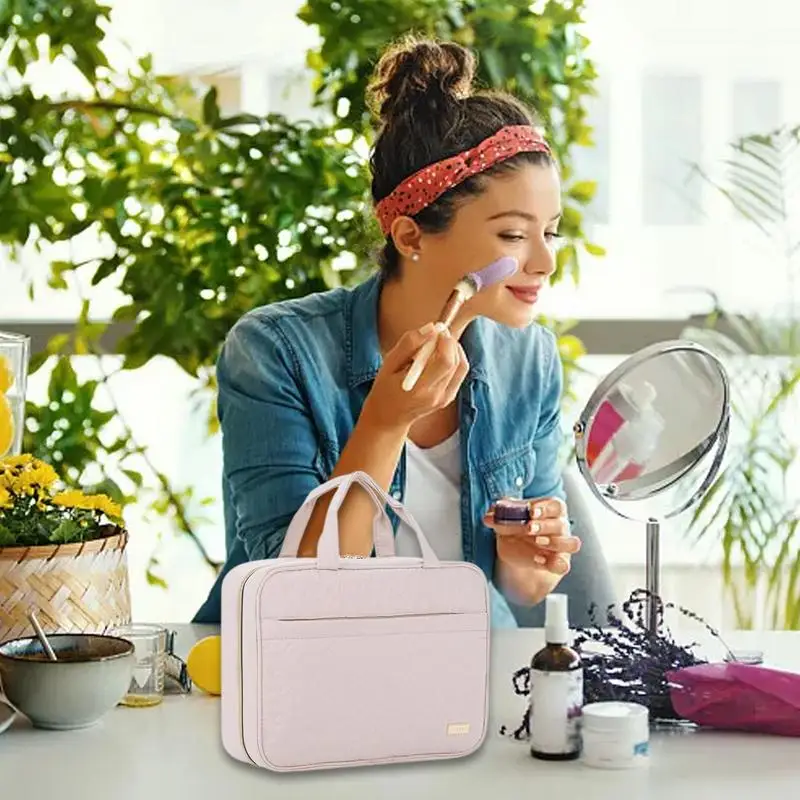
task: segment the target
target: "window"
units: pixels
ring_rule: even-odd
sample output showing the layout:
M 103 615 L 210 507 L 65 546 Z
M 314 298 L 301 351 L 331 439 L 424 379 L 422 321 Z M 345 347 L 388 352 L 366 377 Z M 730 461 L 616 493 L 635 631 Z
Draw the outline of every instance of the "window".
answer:
M 650 75 L 644 77 L 642 87 L 642 149 L 643 195 L 642 200 L 643 220 L 646 225 L 693 225 L 701 222 L 701 186 L 691 173 L 691 164 L 700 162 L 703 157 L 702 102 L 702 80 L 698 75 Z
M 270 90 L 270 111 L 282 114 L 291 120 L 306 119 L 317 119 L 323 116 L 322 109 L 312 107 L 313 101 L 313 93 L 308 76 L 308 72 L 302 69 L 282 70 L 271 75 L 269 80 Z
M 610 118 L 611 108 L 610 87 L 606 81 L 598 81 L 598 95 L 590 99 L 587 105 L 587 119 L 593 130 L 594 147 L 589 148 L 575 147 L 573 161 L 576 179 L 596 181 L 598 185 L 595 195 L 590 205 L 586 207 L 584 219 L 587 226 L 608 224 L 610 211 L 609 205 L 610 201 L 609 189 L 611 168 L 610 159 Z
M 737 138 L 759 133 L 763 133 L 780 126 L 782 121 L 782 88 L 779 82 L 772 80 L 737 80 L 732 85 L 732 129 L 731 138 Z

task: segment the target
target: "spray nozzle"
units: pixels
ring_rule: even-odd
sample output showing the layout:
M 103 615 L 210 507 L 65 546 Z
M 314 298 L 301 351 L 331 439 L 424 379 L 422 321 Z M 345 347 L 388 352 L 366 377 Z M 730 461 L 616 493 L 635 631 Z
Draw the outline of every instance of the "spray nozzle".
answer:
M 645 381 L 640 384 L 635 385 L 630 391 L 630 398 L 632 403 L 640 412 L 651 407 L 656 397 L 656 391 L 653 385 L 649 381 Z

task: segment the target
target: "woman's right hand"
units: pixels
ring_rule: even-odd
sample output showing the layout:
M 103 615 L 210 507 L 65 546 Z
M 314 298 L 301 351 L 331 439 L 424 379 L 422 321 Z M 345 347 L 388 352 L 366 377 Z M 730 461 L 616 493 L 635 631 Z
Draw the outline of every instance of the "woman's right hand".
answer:
M 463 349 L 457 340 L 452 337 L 445 327 L 431 324 L 419 330 L 406 333 L 386 356 L 362 410 L 362 418 L 381 429 L 410 428 L 416 421 L 429 414 L 446 407 L 454 401 L 469 369 L 469 365 Z M 415 386 L 409 391 L 403 390 L 402 383 L 414 357 L 424 343 L 436 340 L 436 348 Z

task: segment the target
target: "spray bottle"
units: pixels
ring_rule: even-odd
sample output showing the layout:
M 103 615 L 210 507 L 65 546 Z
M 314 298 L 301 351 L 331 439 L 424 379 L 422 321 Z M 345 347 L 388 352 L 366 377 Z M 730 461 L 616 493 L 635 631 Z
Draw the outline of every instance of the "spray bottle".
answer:
M 632 390 L 628 389 L 630 414 L 602 449 L 590 468 L 592 476 L 598 485 L 602 485 L 635 477 L 642 472 L 657 448 L 665 425 L 664 418 L 652 407 L 656 394 L 654 387 L 648 381 Z
M 530 749 L 532 757 L 545 760 L 574 760 L 580 755 L 581 745 L 579 724 L 583 705 L 583 665 L 579 654 L 569 646 L 570 636 L 568 617 L 568 597 L 564 594 L 551 594 L 546 597 L 545 645 L 532 659 L 530 670 Z

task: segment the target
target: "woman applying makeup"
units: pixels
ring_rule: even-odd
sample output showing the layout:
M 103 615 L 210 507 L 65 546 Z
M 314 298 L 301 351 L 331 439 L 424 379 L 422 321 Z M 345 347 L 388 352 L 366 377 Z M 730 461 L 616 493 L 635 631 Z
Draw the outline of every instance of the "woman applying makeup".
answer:
M 228 558 L 225 567 L 194 622 L 219 622 L 219 583 L 236 563 L 278 556 L 287 525 L 310 491 L 331 477 L 361 470 L 401 501 L 416 518 L 440 559 L 472 561 L 482 569 L 492 584 L 493 626 L 516 626 L 506 599 L 524 607 L 539 604 L 568 573 L 581 542 L 569 532 L 558 454 L 560 443 L 561 368 L 554 335 L 535 323 L 537 300 L 553 271 L 561 208 L 559 175 L 554 159 L 528 111 L 508 95 L 472 93 L 473 56 L 457 44 L 408 40 L 386 52 L 376 68 L 370 100 L 381 122 L 371 161 L 376 212 L 386 235 L 379 273 L 354 289 L 339 289 L 257 309 L 244 316 L 229 333 L 218 363 L 218 411 L 223 437 L 223 490 Z M 432 326 L 457 281 L 505 255 L 516 259 L 518 272 L 469 299 L 447 331 Z M 356 556 L 370 556 L 374 506 L 361 488 L 353 486 L 340 511 L 340 552 Z M 533 521 L 525 527 L 504 527 L 493 522 L 493 502 L 508 495 L 532 500 Z M 437 345 L 415 388 L 405 391 L 401 385 L 416 351 L 431 338 Z M 317 504 L 298 553 L 313 558 L 330 495 Z M 400 525 L 395 545 L 398 555 L 416 554 L 414 537 Z

